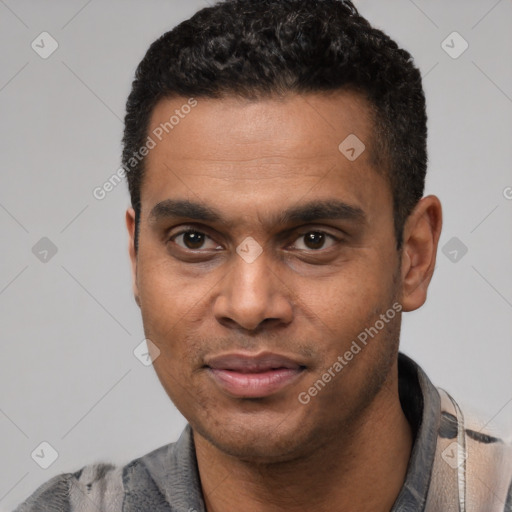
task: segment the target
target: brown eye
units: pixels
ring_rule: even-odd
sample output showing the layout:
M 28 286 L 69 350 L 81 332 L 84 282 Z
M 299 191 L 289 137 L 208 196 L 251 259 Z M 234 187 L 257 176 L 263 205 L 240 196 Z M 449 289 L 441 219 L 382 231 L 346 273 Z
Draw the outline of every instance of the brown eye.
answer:
M 187 248 L 192 249 L 199 249 L 204 243 L 205 235 L 195 232 L 188 232 L 183 235 L 183 241 Z
M 207 235 L 201 232 L 190 230 L 187 231 L 184 231 L 172 237 L 171 240 L 179 246 L 184 249 L 190 250 L 211 249 L 215 249 L 219 246 L 212 241 Z
M 317 231 L 312 231 L 304 234 L 301 234 L 295 243 L 294 248 L 301 250 L 311 250 L 316 251 L 328 248 L 335 244 L 336 240 L 333 236 L 323 232 Z M 330 245 L 328 244 L 330 241 Z
M 315 232 L 311 232 L 313 233 L 309 233 L 304 236 L 304 241 L 306 246 L 311 249 L 321 249 L 325 242 L 325 235 L 321 233 Z

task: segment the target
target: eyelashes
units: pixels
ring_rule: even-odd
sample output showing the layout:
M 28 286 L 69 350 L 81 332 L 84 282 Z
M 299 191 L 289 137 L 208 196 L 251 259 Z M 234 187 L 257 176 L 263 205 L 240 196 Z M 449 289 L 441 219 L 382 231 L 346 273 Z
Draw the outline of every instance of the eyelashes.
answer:
M 211 237 L 201 231 L 188 229 L 188 230 L 182 231 L 172 236 L 170 240 L 180 247 L 186 250 L 196 250 L 205 249 L 203 247 L 207 240 L 213 242 L 214 247 L 209 247 L 208 250 L 218 250 L 222 247 L 215 243 Z M 177 242 L 181 237 L 181 244 Z

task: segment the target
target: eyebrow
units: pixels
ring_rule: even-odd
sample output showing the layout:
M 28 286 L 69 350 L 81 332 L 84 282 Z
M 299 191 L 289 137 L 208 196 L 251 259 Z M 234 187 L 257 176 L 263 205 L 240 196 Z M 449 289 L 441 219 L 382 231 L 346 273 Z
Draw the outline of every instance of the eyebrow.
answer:
M 366 220 L 366 214 L 360 207 L 348 204 L 339 200 L 331 199 L 329 200 L 318 200 L 293 207 L 272 217 L 270 223 L 279 224 L 286 224 L 296 222 L 308 223 L 321 220 L 346 220 L 363 224 Z M 167 199 L 156 204 L 151 211 L 149 217 L 150 222 L 180 218 L 209 222 L 221 222 L 227 224 L 233 224 L 226 221 L 218 210 L 208 205 L 187 200 L 179 200 Z
M 206 221 L 213 222 L 222 221 L 222 216 L 218 211 L 211 207 L 198 203 L 187 200 L 175 200 L 167 199 L 156 204 L 151 211 L 149 217 L 149 222 L 157 222 L 161 220 L 177 218 L 186 218 L 201 221 Z
M 347 220 L 362 223 L 367 219 L 364 211 L 360 207 L 351 205 L 339 200 L 321 200 L 319 201 L 313 201 L 290 209 L 282 213 L 278 217 L 278 221 L 283 224 L 294 222 L 311 222 L 328 219 L 335 220 Z

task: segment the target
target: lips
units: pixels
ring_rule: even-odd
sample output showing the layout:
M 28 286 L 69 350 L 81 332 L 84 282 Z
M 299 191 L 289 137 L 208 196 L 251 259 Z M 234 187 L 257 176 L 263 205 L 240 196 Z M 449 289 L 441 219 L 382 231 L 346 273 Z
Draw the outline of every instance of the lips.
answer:
M 229 395 L 240 398 L 261 398 L 275 394 L 299 378 L 305 367 L 293 359 L 283 355 L 268 352 L 255 355 L 236 353 L 226 354 L 209 359 L 206 366 L 209 374 L 220 388 Z

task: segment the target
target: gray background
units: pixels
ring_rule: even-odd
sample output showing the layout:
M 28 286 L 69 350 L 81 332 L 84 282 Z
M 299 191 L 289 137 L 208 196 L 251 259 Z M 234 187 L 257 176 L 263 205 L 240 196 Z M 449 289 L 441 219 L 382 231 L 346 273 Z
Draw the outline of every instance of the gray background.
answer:
M 144 338 L 139 311 L 132 298 L 124 218 L 129 199 L 124 182 L 99 202 L 91 193 L 118 170 L 124 106 L 136 65 L 154 39 L 207 3 L 197 0 L 108 1 L 90 0 L 56 1 L 0 0 L 0 136 L 2 153 L 0 199 L 1 250 L 0 255 L 1 366 L 0 379 L 0 510 L 10 510 L 49 477 L 102 459 L 121 464 L 176 439 L 185 423 L 162 389 L 151 367 L 144 366 L 132 353 Z M 455 1 L 357 0 L 360 11 L 412 53 L 423 74 L 428 105 L 430 162 L 427 193 L 436 193 L 443 202 L 445 219 L 441 248 L 456 237 L 439 257 L 427 304 L 419 311 L 405 315 L 401 347 L 426 369 L 433 381 L 481 412 L 482 423 L 492 420 L 512 433 L 512 187 L 512 50 L 512 2 L 504 0 Z M 43 30 L 49 32 L 60 46 L 48 59 L 42 59 L 30 46 Z M 47 470 L 40 468 L 30 455 L 45 440 L 60 454 Z M 455 30 L 470 44 L 456 60 L 446 53 L 441 43 Z M 46 236 L 59 251 L 41 262 L 43 246 L 34 246 Z M 462 48 L 460 39 L 447 38 L 452 53 Z M 463 257 L 461 242 L 469 249 Z M 50 453 L 43 448 L 40 461 Z

